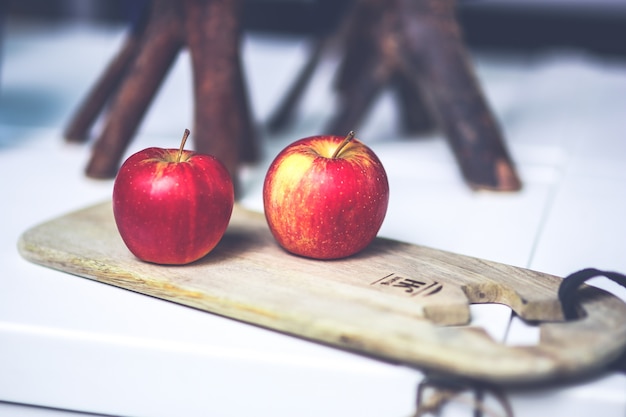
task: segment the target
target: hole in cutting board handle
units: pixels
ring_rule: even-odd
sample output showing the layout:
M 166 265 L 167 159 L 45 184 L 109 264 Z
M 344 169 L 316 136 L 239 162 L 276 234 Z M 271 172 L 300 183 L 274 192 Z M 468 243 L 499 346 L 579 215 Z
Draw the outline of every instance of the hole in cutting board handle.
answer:
M 535 346 L 539 344 L 541 331 L 540 323 L 525 321 L 517 315 L 513 315 L 509 324 L 504 344 L 508 346 Z
M 540 342 L 540 323 L 525 321 L 515 314 L 511 308 L 505 304 L 495 303 L 470 304 L 471 321 L 466 326 L 453 326 L 459 329 L 469 328 L 475 331 L 484 331 L 494 342 L 509 346 L 537 346 Z
M 531 300 L 523 297 L 516 290 L 511 287 L 501 283 L 491 282 L 467 284 L 461 287 L 470 304 L 475 304 L 494 303 L 503 304 L 509 307 L 519 316 L 523 319 L 529 321 L 563 321 L 563 316 L 561 310 L 561 305 L 555 294 L 553 297 L 540 297 Z

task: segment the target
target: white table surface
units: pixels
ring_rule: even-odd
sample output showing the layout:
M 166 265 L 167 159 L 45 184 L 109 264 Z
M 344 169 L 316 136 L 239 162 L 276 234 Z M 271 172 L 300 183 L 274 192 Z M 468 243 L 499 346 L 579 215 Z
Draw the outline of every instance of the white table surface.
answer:
M 413 413 L 416 389 L 423 376 L 419 371 L 366 358 L 38 266 L 21 259 L 15 245 L 21 233 L 35 224 L 110 198 L 112 182 L 87 179 L 82 173 L 90 151 L 89 146 L 64 144 L 61 132 L 75 108 L 119 46 L 125 32 L 121 28 L 74 25 L 43 26 L 9 21 L 4 37 L 0 90 L 0 205 L 0 415 L 21 416 L 77 415 L 73 411 L 129 416 L 241 416 L 255 414 L 277 416 L 407 416 Z M 357 134 L 382 158 L 389 175 L 392 192 L 388 214 L 380 235 L 563 276 L 587 266 L 626 272 L 626 116 L 626 60 L 604 60 L 569 51 L 531 57 L 474 56 L 478 75 L 501 124 L 525 186 L 520 193 L 474 193 L 465 186 L 446 141 L 437 134 L 423 138 L 404 137 L 398 130 L 389 96 L 383 96 Z M 570 385 L 506 392 L 517 417 L 551 414 L 555 416 L 626 415 L 626 374 L 607 374 L 597 379 Z M 266 119 L 306 56 L 306 41 L 255 35 L 245 38 L 244 52 L 254 112 L 259 123 Z M 183 53 L 160 91 L 127 154 L 149 146 L 177 147 L 183 128 L 192 126 L 191 77 L 187 53 Z M 245 169 L 244 205 L 261 210 L 261 185 L 265 169 L 277 151 L 294 139 L 317 133 L 334 109 L 329 83 L 335 66 L 330 60 L 320 68 L 303 102 L 298 120 L 288 132 L 273 137 L 263 132 L 264 162 Z M 473 306 L 474 324 L 482 325 L 500 341 L 516 344 L 536 343 L 537 330 L 515 319 L 509 327 L 510 308 L 497 305 Z M 448 405 L 443 415 L 472 415 L 468 405 L 461 402 Z M 624 292 L 599 279 L 594 284 L 610 289 L 626 300 Z

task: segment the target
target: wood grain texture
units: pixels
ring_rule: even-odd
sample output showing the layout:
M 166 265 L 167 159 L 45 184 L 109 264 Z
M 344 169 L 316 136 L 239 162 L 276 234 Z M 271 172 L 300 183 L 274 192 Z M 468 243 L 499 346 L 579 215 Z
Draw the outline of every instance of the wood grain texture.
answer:
M 290 255 L 278 247 L 268 230 L 263 215 L 236 207 L 227 233 L 215 250 L 201 260 L 187 266 L 162 266 L 146 263 L 134 258 L 124 245 L 115 226 L 110 201 L 53 220 L 25 231 L 18 244 L 21 255 L 35 263 L 137 292 L 385 360 L 464 378 L 499 384 L 522 384 L 560 380 L 600 370 L 626 348 L 626 305 L 617 298 L 598 289 L 585 287 L 581 295 L 584 318 L 564 323 L 556 293 L 561 279 L 551 275 L 405 243 L 379 238 L 363 252 L 346 260 L 318 261 Z M 506 346 L 492 340 L 483 329 L 466 326 L 470 318 L 469 303 L 505 303 L 524 319 L 541 323 L 541 342 L 535 346 Z

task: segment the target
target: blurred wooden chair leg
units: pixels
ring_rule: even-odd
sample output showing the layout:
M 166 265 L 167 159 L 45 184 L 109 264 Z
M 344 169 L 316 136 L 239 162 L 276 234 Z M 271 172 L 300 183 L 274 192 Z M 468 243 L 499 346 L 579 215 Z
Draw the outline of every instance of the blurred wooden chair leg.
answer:
M 135 134 L 148 108 L 182 48 L 188 47 L 190 51 L 194 83 L 194 128 L 192 132 L 196 151 L 212 154 L 224 163 L 237 183 L 237 165 L 242 161 L 256 161 L 259 153 L 240 56 L 240 0 L 152 0 L 144 25 L 130 34 L 121 50 L 110 64 L 69 123 L 66 133 L 67 141 L 84 141 L 97 116 L 108 105 L 104 128 L 94 144 L 92 154 L 85 173 L 92 178 L 111 178 L 115 176 L 127 147 Z
M 357 0 L 337 36 L 343 54 L 335 79 L 338 102 L 338 110 L 323 133 L 342 134 L 359 126 L 383 88 L 392 88 L 396 96 L 403 128 L 410 132 L 418 133 L 430 131 L 436 126 L 443 130 L 457 159 L 462 175 L 470 187 L 477 190 L 514 191 L 521 189 L 521 182 L 506 148 L 502 134 L 477 81 L 462 38 L 461 30 L 454 14 L 456 5 L 455 0 Z M 305 88 L 305 81 L 311 78 L 313 63 L 317 64 L 322 51 L 315 49 L 311 59 L 304 68 L 296 85 L 282 106 L 296 102 Z M 288 116 L 293 118 L 293 106 L 289 106 Z M 278 124 L 274 126 L 286 125 L 284 119 Z

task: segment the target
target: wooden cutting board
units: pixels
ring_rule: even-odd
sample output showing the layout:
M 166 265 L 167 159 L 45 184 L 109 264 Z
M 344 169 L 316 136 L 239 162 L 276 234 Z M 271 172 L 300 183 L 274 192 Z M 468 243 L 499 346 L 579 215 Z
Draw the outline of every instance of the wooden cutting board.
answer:
M 571 378 L 599 370 L 626 349 L 626 303 L 607 293 L 589 286 L 580 292 L 585 316 L 581 320 L 564 322 L 556 293 L 561 278 L 529 270 L 378 237 L 364 252 L 347 259 L 331 261 L 310 260 L 285 253 L 273 240 L 262 215 L 236 206 L 226 234 L 216 249 L 200 261 L 184 266 L 160 266 L 139 261 L 127 250 L 116 229 L 109 201 L 53 220 L 30 229 L 21 236 L 18 246 L 21 254 L 30 261 L 73 274 L 351 351 L 444 374 L 499 384 L 523 384 Z M 483 329 L 464 326 L 470 321 L 469 303 L 502 303 L 511 307 L 519 316 L 540 325 L 541 342 L 535 346 L 506 346 L 491 339 Z

